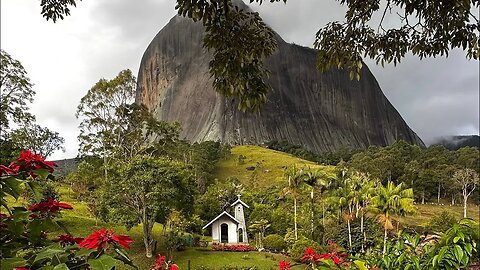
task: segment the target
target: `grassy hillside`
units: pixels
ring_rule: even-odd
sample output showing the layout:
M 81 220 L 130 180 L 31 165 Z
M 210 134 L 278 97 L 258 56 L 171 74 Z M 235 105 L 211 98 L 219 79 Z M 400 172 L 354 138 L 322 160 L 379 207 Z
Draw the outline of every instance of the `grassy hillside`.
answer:
M 299 167 L 308 166 L 311 168 L 318 168 L 328 173 L 334 173 L 335 168 L 332 166 L 322 166 L 318 165 L 313 162 L 304 160 L 285 153 L 257 146 L 238 146 L 231 149 L 231 155 L 228 159 L 220 161 L 215 172 L 215 177 L 221 180 L 231 177 L 237 177 L 244 185 L 256 188 L 264 188 L 269 186 L 282 180 L 283 172 L 284 168 L 295 164 Z

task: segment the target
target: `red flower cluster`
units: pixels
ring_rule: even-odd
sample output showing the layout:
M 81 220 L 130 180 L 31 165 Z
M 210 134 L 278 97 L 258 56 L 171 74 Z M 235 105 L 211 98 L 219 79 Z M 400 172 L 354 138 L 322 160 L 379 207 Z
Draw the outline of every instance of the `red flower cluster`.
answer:
M 0 176 L 6 174 L 10 175 L 18 173 L 22 171 L 29 172 L 27 173 L 35 179 L 37 175 L 32 171 L 40 169 L 45 169 L 52 173 L 53 171 L 53 167 L 57 166 L 54 162 L 46 161 L 44 157 L 39 154 L 35 154 L 28 150 L 22 152 L 19 158 L 12 162 L 8 167 L 0 165 Z
M 212 250 L 215 251 L 223 251 L 242 252 L 247 252 L 252 251 L 255 249 L 249 245 L 243 244 L 236 244 L 234 245 L 217 245 L 213 246 Z
M 30 268 L 26 267 L 15 267 L 14 270 L 30 270 Z
M 150 266 L 150 270 L 179 270 L 179 267 L 171 261 L 165 262 L 165 256 L 158 254 L 157 256 L 156 263 Z
M 302 256 L 301 261 L 307 263 L 318 264 L 321 257 L 317 254 L 316 250 L 311 248 L 307 248 L 305 251 L 304 255 Z
M 17 173 L 12 169 L 9 167 L 2 165 L 0 165 L 0 176 L 7 174 L 5 175 L 12 175 Z
M 35 204 L 34 204 L 28 208 L 28 210 L 34 212 L 47 213 L 55 213 L 59 211 L 61 209 L 74 209 L 71 205 L 64 203 L 57 202 L 50 198 L 48 201 Z
M 64 247 L 68 245 L 80 244 L 84 239 L 85 238 L 76 238 L 71 235 L 67 234 L 63 234 L 65 235 L 60 235 L 57 237 L 57 241 L 61 244 L 60 245 Z
M 114 235 L 114 231 L 111 229 L 107 231 L 106 229 L 101 229 L 100 231 L 95 231 L 89 236 L 80 243 L 79 246 L 84 248 L 91 249 L 101 248 L 102 249 L 107 249 L 110 244 L 115 244 L 113 245 L 119 244 L 127 249 L 130 248 L 129 243 L 134 241 L 127 235 Z
M 290 262 L 286 262 L 285 260 L 281 261 L 279 263 L 280 270 L 290 270 L 291 268 Z
M 301 258 L 302 262 L 308 263 L 312 265 L 318 265 L 320 262 L 320 260 L 327 260 L 331 259 L 336 265 L 341 265 L 348 266 L 350 262 L 346 261 L 346 257 L 348 256 L 346 253 L 340 252 L 340 248 L 335 244 L 333 242 L 329 242 L 329 248 L 333 251 L 318 255 L 315 250 L 311 248 L 306 248 L 305 253 Z

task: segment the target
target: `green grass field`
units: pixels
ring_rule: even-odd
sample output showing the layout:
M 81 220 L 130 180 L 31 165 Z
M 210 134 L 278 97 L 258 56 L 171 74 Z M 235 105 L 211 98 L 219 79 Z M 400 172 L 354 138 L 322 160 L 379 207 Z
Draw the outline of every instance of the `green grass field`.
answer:
M 217 165 L 215 173 L 215 177 L 221 180 L 231 177 L 236 177 L 245 185 L 251 188 L 266 188 L 274 183 L 282 182 L 284 168 L 295 165 L 300 168 L 305 166 L 308 167 L 323 170 L 324 172 L 334 174 L 335 166 L 324 166 L 318 165 L 313 162 L 304 160 L 285 153 L 256 146 L 238 146 L 231 149 L 231 155 L 228 159 L 220 161 Z M 249 167 L 257 167 L 254 171 L 246 169 Z M 240 155 L 245 157 L 244 161 L 239 161 Z
M 402 224 L 408 226 L 426 226 L 431 219 L 436 215 L 443 211 L 447 211 L 455 215 L 458 220 L 463 218 L 463 205 L 455 205 L 453 206 L 449 205 L 423 204 L 416 204 L 417 211 L 414 215 L 403 217 L 397 217 L 396 219 Z M 472 204 L 468 206 L 467 211 L 467 217 L 475 220 L 478 222 L 480 218 L 480 208 Z

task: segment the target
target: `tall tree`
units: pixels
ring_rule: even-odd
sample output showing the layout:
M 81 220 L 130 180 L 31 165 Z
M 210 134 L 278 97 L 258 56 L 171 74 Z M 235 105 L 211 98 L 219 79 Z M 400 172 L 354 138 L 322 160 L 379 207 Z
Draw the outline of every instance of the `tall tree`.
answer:
M 58 132 L 54 132 L 47 128 L 34 123 L 24 123 L 20 128 L 14 130 L 10 135 L 10 139 L 20 148 L 32 150 L 33 152 L 38 153 L 45 157 L 47 157 L 54 153 L 56 150 L 60 150 L 65 151 L 63 145 L 65 142 L 64 138 L 60 136 Z
M 380 223 L 384 226 L 383 256 L 386 251 L 387 231 L 393 229 L 392 218 L 393 215 L 403 215 L 410 214 L 415 212 L 415 208 L 413 204 L 413 189 L 403 189 L 403 183 L 401 183 L 396 186 L 392 182 L 388 182 L 386 186 L 381 185 L 377 186 L 375 194 L 371 200 L 371 204 L 370 211 L 376 214 Z
M 165 224 L 167 218 L 174 209 L 182 212 L 187 215 L 191 213 L 194 195 L 195 183 L 192 173 L 183 163 L 172 161 L 167 159 L 142 155 L 139 155 L 134 157 L 126 163 L 119 165 L 118 172 L 115 182 L 111 181 L 104 186 L 103 193 L 100 199 L 103 206 L 103 211 L 107 212 L 107 218 L 113 219 L 121 222 L 129 228 L 138 224 L 142 225 L 144 245 L 147 257 L 152 257 L 152 252 L 154 243 L 153 232 L 153 227 L 156 221 Z
M 330 199 L 337 203 L 340 208 L 340 214 L 343 220 L 347 222 L 348 234 L 348 240 L 349 248 L 353 247 L 352 246 L 352 240 L 351 221 L 355 218 L 354 210 L 356 202 L 357 197 L 357 193 L 354 183 L 351 178 L 351 175 L 348 170 L 344 169 L 341 172 L 340 176 L 337 180 L 337 186 L 333 195 Z
M 305 171 L 304 179 L 305 183 L 310 187 L 310 208 L 311 236 L 314 240 L 314 228 L 315 206 L 315 199 L 314 194 L 315 188 L 319 190 L 320 196 L 324 190 L 329 186 L 332 180 L 330 176 L 324 172 L 319 170 L 313 170 L 309 168 Z M 322 225 L 325 226 L 324 217 L 322 219 Z
M 30 81 L 23 66 L 19 61 L 14 59 L 4 50 L 0 50 L 0 133 L 0 139 L 5 140 L 7 136 L 7 133 L 10 129 L 13 122 L 16 126 L 17 125 L 34 120 L 34 116 L 28 112 L 29 110 L 28 103 L 33 102 L 33 98 L 35 94 L 34 90 L 32 89 L 33 85 Z
M 475 170 L 466 168 L 468 169 L 461 169 L 455 172 L 454 176 L 453 177 L 456 182 L 460 188 L 462 192 L 463 200 L 463 208 L 464 218 L 467 218 L 467 204 L 468 198 L 476 188 L 479 183 L 479 177 L 476 171 Z
M 105 178 L 107 178 L 107 170 L 109 163 L 109 159 L 112 155 L 113 149 L 118 146 L 121 139 L 121 133 L 114 133 L 127 123 L 127 116 L 125 113 L 125 107 L 133 102 L 136 88 L 136 80 L 130 70 L 122 70 L 113 80 L 100 79 L 87 93 L 81 100 L 76 113 L 77 118 L 81 118 L 80 129 L 80 133 L 78 137 L 80 144 L 79 155 L 95 155 L 104 159 L 105 171 L 104 169 Z
M 288 186 L 285 191 L 291 195 L 293 199 L 294 203 L 294 228 L 295 240 L 298 240 L 298 234 L 297 211 L 297 201 L 300 190 L 305 176 L 304 171 L 303 169 L 298 169 L 295 164 L 293 166 L 286 168 L 284 172 L 284 176 L 287 180 L 288 182 Z
M 63 146 L 64 140 L 58 133 L 50 130 L 35 123 L 35 116 L 30 113 L 28 104 L 32 102 L 35 94 L 32 84 L 27 76 L 27 72 L 19 61 L 14 59 L 4 50 L 0 50 L 0 147 L 2 150 L 2 156 L 9 156 L 13 153 L 6 153 L 5 149 L 29 149 L 46 157 L 50 155 L 57 150 L 64 150 Z

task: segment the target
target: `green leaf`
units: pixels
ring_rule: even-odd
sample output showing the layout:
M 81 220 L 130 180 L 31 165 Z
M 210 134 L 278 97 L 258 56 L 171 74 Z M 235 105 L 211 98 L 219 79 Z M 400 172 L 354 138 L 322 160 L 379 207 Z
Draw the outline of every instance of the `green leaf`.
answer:
M 52 265 L 46 265 L 42 267 L 37 270 L 53 270 L 54 268 L 54 266 Z
M 32 171 L 37 175 L 38 175 L 37 179 L 40 178 L 40 180 L 44 180 L 48 178 L 47 177 L 51 174 L 50 173 L 47 169 L 39 169 Z
M 360 270 L 368 270 L 368 269 L 363 261 L 357 260 L 355 260 L 354 263 L 357 267 Z
M 94 249 L 80 249 L 79 251 L 75 253 L 75 258 L 87 257 L 91 256 L 89 255 L 97 250 Z
M 457 260 L 457 261 L 461 262 L 462 260 L 463 255 L 464 257 L 464 253 L 462 249 L 459 245 L 455 245 L 454 248 L 454 253 Z
M 25 266 L 27 263 L 28 262 L 21 258 L 5 258 L 0 261 L 0 270 L 10 270 L 16 268 L 14 267 L 18 267 Z
M 14 177 L 7 177 L 5 178 L 1 178 L 1 180 L 0 184 L 2 187 L 2 191 L 10 195 L 16 199 L 21 195 L 22 189 L 21 187 L 23 183 L 23 181 L 18 179 Z
M 63 263 L 58 265 L 57 265 L 52 269 L 57 270 L 69 270 L 69 269 L 65 263 Z
M 115 252 L 118 254 L 114 257 L 117 259 L 123 262 L 128 265 L 133 266 L 131 267 L 137 268 L 133 263 L 133 261 L 129 258 L 127 253 L 125 251 L 118 248 L 115 248 Z
M 26 181 L 26 183 L 25 183 L 29 188 L 33 194 L 33 196 L 36 202 L 40 202 L 42 200 L 43 194 L 43 187 L 37 183 L 30 181 Z
M 94 259 L 88 260 L 88 264 L 90 265 L 90 269 L 95 270 L 110 270 L 115 267 L 116 263 L 116 260 L 112 257 L 104 254 L 97 259 Z
M 54 248 L 51 246 L 49 246 L 40 251 L 35 258 L 34 263 L 47 259 L 52 259 L 52 257 L 58 254 L 61 254 L 65 252 L 63 249 Z

